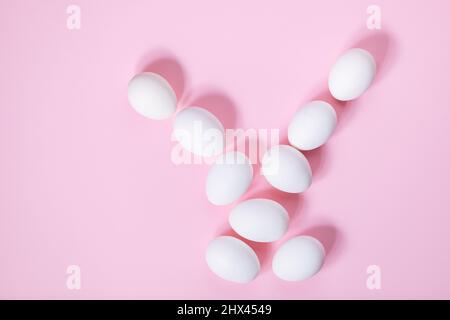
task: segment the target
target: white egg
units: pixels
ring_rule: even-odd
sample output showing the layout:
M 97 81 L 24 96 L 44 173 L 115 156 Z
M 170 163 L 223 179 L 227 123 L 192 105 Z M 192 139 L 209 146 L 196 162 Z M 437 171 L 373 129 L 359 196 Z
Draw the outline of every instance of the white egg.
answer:
M 291 144 L 301 150 L 311 150 L 319 147 L 325 143 L 332 134 L 336 126 L 337 118 L 334 108 L 326 102 L 322 101 L 313 101 L 300 108 L 296 113 L 290 123 L 288 129 L 288 137 L 290 144 Z
M 290 193 L 300 193 L 308 189 L 312 181 L 312 172 L 308 161 L 302 153 L 293 147 L 286 145 L 277 145 L 268 150 L 263 156 L 261 168 L 261 172 L 272 186 L 282 191 Z
M 298 236 L 289 240 L 280 247 L 275 254 L 272 263 L 273 272 L 281 279 L 288 281 L 300 281 L 311 277 L 319 271 L 323 264 L 325 253 L 323 245 L 315 238 L 308 236 Z
M 182 110 L 175 116 L 173 135 L 175 139 L 179 142 L 181 146 L 194 154 L 208 157 L 220 154 L 223 150 L 224 146 L 224 128 L 220 121 L 210 112 L 200 107 L 190 107 Z
M 284 235 L 288 228 L 289 218 L 287 211 L 278 203 L 272 200 L 264 199 L 250 199 L 239 204 L 232 210 L 229 216 L 229 222 L 232 228 L 236 233 L 245 238 L 257 242 L 270 242 L 278 240 Z
M 159 120 L 165 119 L 169 117 L 175 112 L 177 104 L 177 98 L 175 93 L 168 82 L 161 76 L 155 73 L 147 72 L 136 75 L 130 81 L 128 87 L 128 97 L 130 105 L 140 114 L 145 117 L 152 119 Z
M 208 200 L 215 205 L 226 205 L 235 201 L 243 195 L 248 190 L 253 178 L 253 168 L 248 158 L 242 152 L 229 152 L 218 158 L 213 166 L 209 170 L 206 183 L 206 192 Z
M 376 62 L 372 55 L 366 50 L 358 48 L 354 48 L 347 51 L 339 57 L 337 61 L 333 66 L 329 75 L 328 83 L 331 94 L 337 99 L 343 101 L 349 101 L 357 98 L 367 90 L 373 81 L 376 71 Z
M 226 280 L 241 283 L 246 283 L 252 281 L 257 275 L 260 269 L 260 265 L 258 257 L 252 248 L 242 241 L 236 238 L 229 236 L 222 236 L 213 240 L 209 245 L 206 252 L 206 261 L 211 271 L 221 278 Z

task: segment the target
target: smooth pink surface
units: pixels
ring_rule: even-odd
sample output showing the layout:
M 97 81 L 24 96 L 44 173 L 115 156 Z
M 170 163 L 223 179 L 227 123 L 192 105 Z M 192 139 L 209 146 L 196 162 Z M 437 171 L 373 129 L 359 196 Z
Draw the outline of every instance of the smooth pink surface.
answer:
M 0 298 L 270 298 L 277 299 L 344 298 L 450 298 L 450 89 L 449 1 L 376 1 L 382 10 L 382 31 L 366 29 L 366 9 L 373 1 L 243 1 L 239 0 L 217 1 L 149 1 L 75 0 L 82 10 L 80 31 L 69 31 L 66 27 L 68 1 L 0 1 Z M 127 80 L 140 70 L 158 71 L 167 77 L 182 98 L 181 106 L 197 104 L 215 111 L 228 127 L 285 129 L 296 108 L 314 98 L 329 99 L 338 110 L 339 121 L 336 133 L 324 148 L 306 154 L 312 163 L 314 174 L 313 186 L 300 197 L 273 192 L 260 175 L 246 196 L 267 195 L 285 205 L 293 217 L 288 236 L 273 244 L 255 246 L 263 264 L 262 272 L 252 284 L 242 285 L 222 281 L 209 271 L 204 260 L 205 247 L 214 236 L 230 232 L 226 218 L 231 207 L 216 207 L 208 203 L 204 190 L 208 165 L 173 165 L 170 157 L 173 144 L 170 139 L 172 120 L 158 122 L 145 119 L 132 110 L 127 101 Z M 359 100 L 343 105 L 330 100 L 326 85 L 329 69 L 340 53 L 355 45 L 374 51 L 380 67 L 375 84 Z M 299 283 L 286 283 L 274 277 L 270 266 L 274 248 L 296 234 L 314 234 L 325 244 L 328 253 L 324 269 L 312 279 Z M 366 289 L 366 266 L 378 264 L 382 271 L 382 290 Z M 81 266 L 82 290 L 66 289 L 66 267 L 73 264 Z

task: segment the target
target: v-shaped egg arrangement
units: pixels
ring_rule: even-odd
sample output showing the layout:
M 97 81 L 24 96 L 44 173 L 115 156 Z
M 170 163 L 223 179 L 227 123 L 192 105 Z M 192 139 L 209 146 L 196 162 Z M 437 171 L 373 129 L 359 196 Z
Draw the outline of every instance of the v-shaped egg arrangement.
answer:
M 332 134 L 336 126 L 337 118 L 335 110 L 329 103 L 322 101 L 313 101 L 298 109 L 288 126 L 288 140 L 291 145 L 277 145 L 270 148 L 262 158 L 261 172 L 271 186 L 286 193 L 301 193 L 308 189 L 312 181 L 312 173 L 308 160 L 299 150 L 313 150 L 324 144 Z M 213 205 L 228 205 L 239 199 L 248 189 L 253 178 L 253 168 L 248 158 L 243 153 L 232 151 L 222 154 L 223 140 L 217 138 L 214 146 L 206 145 L 201 135 L 211 130 L 224 136 L 224 128 L 220 121 L 210 112 L 200 107 L 193 106 L 182 109 L 175 117 L 174 126 L 175 137 L 182 147 L 197 155 L 204 156 L 218 156 L 216 161 L 209 170 L 206 183 L 206 196 Z M 229 214 L 229 223 L 232 229 L 243 238 L 256 242 L 270 242 L 278 240 L 287 232 L 289 221 L 289 215 L 284 207 L 271 199 L 251 199 L 239 203 Z M 206 262 L 212 272 L 223 279 L 240 283 L 251 282 L 260 271 L 260 262 L 254 250 L 247 244 L 238 238 L 230 236 L 221 236 L 214 239 L 208 246 L 206 252 Z M 366 91 L 372 83 L 376 70 L 375 60 L 368 51 L 358 48 L 353 48 L 342 54 L 333 66 L 328 79 L 329 90 L 335 99 L 345 101 L 356 99 Z M 325 257 L 325 250 L 320 241 L 310 236 L 297 236 L 287 241 L 278 249 L 273 258 L 272 268 L 275 275 L 286 281 L 300 281 L 308 278 L 319 272 Z M 136 75 L 130 82 L 128 88 L 128 96 L 131 106 L 142 116 L 155 120 L 167 119 L 175 113 L 177 106 L 177 97 L 167 80 L 155 73 L 146 72 Z M 176 132 L 189 132 L 191 139 L 178 138 Z M 195 123 L 201 124 L 201 134 L 194 135 Z

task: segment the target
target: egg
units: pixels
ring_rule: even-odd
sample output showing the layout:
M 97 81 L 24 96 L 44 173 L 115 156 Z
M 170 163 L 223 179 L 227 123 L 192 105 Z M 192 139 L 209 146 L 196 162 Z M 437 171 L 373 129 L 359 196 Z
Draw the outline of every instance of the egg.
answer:
M 308 236 L 298 236 L 289 240 L 280 247 L 276 252 L 273 258 L 272 265 L 272 269 L 276 276 L 283 280 L 290 281 L 300 281 L 311 277 L 320 270 L 324 262 L 325 252 L 323 245 L 315 238 Z
M 180 111 L 175 118 L 173 132 L 173 137 L 179 142 L 182 147 L 196 155 L 208 157 L 214 156 L 223 152 L 224 144 L 224 128 L 220 121 L 210 112 L 200 107 L 189 107 Z
M 333 66 L 329 75 L 328 83 L 331 94 L 337 99 L 343 101 L 347 101 L 355 99 L 362 95 L 370 86 L 374 78 L 376 71 L 376 62 L 372 55 L 366 50 L 358 48 L 354 48 L 347 51 L 339 57 L 337 61 Z
M 247 157 L 242 153 L 233 151 L 219 157 L 210 169 L 208 173 L 206 184 L 206 194 L 209 201 L 215 205 L 226 205 L 235 201 L 245 193 L 251 184 L 253 177 L 253 170 L 252 165 Z
M 261 172 L 269 183 L 275 188 L 288 193 L 301 193 L 308 189 L 312 181 L 312 172 L 308 161 L 302 153 L 293 147 L 286 145 L 277 145 L 268 150 L 264 155 L 262 159 Z
M 287 211 L 278 203 L 272 200 L 266 199 L 250 199 L 239 204 L 232 210 L 229 216 L 229 221 L 230 225 L 235 232 L 246 239 L 257 242 L 270 242 L 278 240 L 284 235 L 288 228 L 289 218 Z
M 128 99 L 130 104 L 134 109 L 137 112 L 144 117 L 157 120 L 165 119 L 169 117 L 175 112 L 177 104 L 177 98 L 175 92 L 167 81 L 163 77 L 158 74 L 149 72 L 145 72 L 137 75 L 131 79 L 128 85 Z
M 288 139 L 290 144 L 301 150 L 312 150 L 321 146 L 330 138 L 336 126 L 337 118 L 334 108 L 326 102 L 322 101 L 312 101 L 299 109 L 295 114 L 288 127 Z
M 253 280 L 258 275 L 260 268 L 260 263 L 256 254 L 252 248 L 242 241 L 234 237 L 228 236 L 220 236 L 213 240 L 208 246 L 206 252 L 206 262 L 211 271 L 219 277 L 225 280 L 240 283 L 247 283 Z

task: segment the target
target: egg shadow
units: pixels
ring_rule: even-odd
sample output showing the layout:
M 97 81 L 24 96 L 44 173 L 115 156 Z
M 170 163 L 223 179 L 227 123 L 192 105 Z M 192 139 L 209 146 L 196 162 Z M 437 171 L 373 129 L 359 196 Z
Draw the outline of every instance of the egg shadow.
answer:
M 237 114 L 237 110 L 234 101 L 227 95 L 220 90 L 212 88 L 206 89 L 198 89 L 194 90 L 195 95 L 187 99 L 187 105 L 191 106 L 195 106 L 203 108 L 207 110 L 213 114 L 220 120 L 223 125 L 225 129 L 234 129 L 236 126 Z
M 337 230 L 333 225 L 325 224 L 309 228 L 302 232 L 301 235 L 306 236 L 311 236 L 315 238 L 321 242 L 324 247 L 326 254 L 325 262 L 324 267 L 327 267 L 335 261 L 341 250 L 343 245 L 342 237 Z
M 167 51 L 163 50 L 156 50 L 144 55 L 140 62 L 138 63 L 137 70 L 138 73 L 147 72 L 151 72 L 159 74 L 167 80 L 173 89 L 178 99 L 178 104 L 180 104 L 184 97 L 186 82 L 186 76 L 183 67 L 176 57 Z

